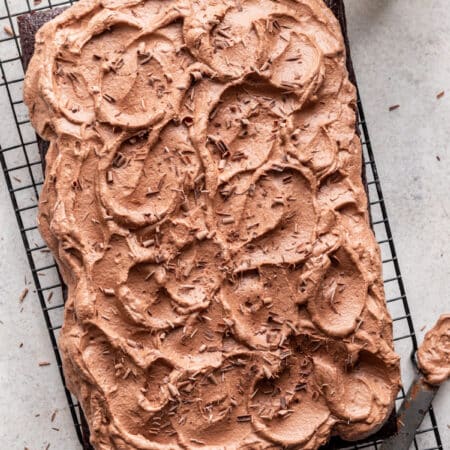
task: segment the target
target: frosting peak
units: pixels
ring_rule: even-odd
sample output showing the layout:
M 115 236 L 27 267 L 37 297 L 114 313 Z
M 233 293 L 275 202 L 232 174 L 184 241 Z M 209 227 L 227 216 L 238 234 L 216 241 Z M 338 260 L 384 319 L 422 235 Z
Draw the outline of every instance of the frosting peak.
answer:
M 367 202 L 361 179 L 361 146 L 355 131 L 355 89 L 348 80 L 343 39 L 336 19 L 321 0 L 196 0 L 82 0 L 46 25 L 38 32 L 35 53 L 26 76 L 25 97 L 36 131 L 50 142 L 45 182 L 40 201 L 39 227 L 57 260 L 69 290 L 60 342 L 67 385 L 80 401 L 89 423 L 93 447 L 100 450 L 207 448 L 211 449 L 318 448 L 333 434 L 355 440 L 378 430 L 393 408 L 399 382 L 399 363 L 392 345 L 391 321 L 384 301 L 379 250 L 368 223 Z

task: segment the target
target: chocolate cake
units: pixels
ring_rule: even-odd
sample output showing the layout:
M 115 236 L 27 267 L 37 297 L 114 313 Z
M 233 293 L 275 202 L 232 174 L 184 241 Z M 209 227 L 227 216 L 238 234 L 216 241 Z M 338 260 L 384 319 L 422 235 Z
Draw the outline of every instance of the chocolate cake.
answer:
M 26 77 L 25 96 L 36 131 L 50 143 L 39 217 L 41 232 L 55 255 L 69 292 L 60 343 L 68 387 L 80 400 L 90 425 L 92 445 L 99 449 L 158 448 L 277 448 L 289 445 L 314 450 L 335 434 L 354 441 L 379 430 L 392 410 L 399 383 L 398 357 L 393 353 L 391 323 L 384 300 L 379 251 L 368 222 L 367 202 L 361 177 L 361 146 L 355 131 L 355 89 L 348 79 L 345 47 L 338 21 L 321 1 L 216 3 L 202 2 L 82 1 L 43 27 L 37 35 L 36 50 Z

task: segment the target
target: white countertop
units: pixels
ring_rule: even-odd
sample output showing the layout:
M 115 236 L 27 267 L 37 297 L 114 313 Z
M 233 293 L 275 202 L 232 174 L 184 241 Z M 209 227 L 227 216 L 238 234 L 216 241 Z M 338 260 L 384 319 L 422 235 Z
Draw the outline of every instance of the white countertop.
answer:
M 354 63 L 399 259 L 419 342 L 441 313 L 450 312 L 450 109 L 450 11 L 448 0 L 347 0 L 349 30 Z M 32 278 L 3 176 L 0 175 L 0 446 L 9 450 L 44 449 L 50 444 L 50 450 L 79 450 L 41 310 L 32 284 L 28 284 L 30 292 L 21 305 L 17 299 L 25 286 Z M 435 407 L 445 450 L 450 450 L 450 382 L 439 391 Z M 14 124 L 9 120 L 8 103 L 1 91 L 2 128 L 0 132 L 5 136 Z M 400 109 L 389 112 L 389 105 L 400 104 Z M 438 101 L 436 94 L 446 90 L 446 95 Z M 41 361 L 49 361 L 52 365 L 39 367 Z M 57 411 L 53 423 L 50 417 Z

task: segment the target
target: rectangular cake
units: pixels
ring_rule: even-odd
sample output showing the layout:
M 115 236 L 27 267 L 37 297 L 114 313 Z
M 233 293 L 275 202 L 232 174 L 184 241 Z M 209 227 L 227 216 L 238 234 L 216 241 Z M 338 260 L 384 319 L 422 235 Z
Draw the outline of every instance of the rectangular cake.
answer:
M 224 2 L 203 1 L 81 1 L 48 23 L 37 33 L 35 51 L 25 78 L 25 98 L 35 130 L 50 144 L 39 215 L 40 230 L 55 256 L 69 292 L 60 343 L 67 385 L 83 405 L 94 449 L 283 448 L 316 449 L 334 436 L 356 441 L 378 431 L 392 411 L 399 383 L 399 363 L 392 344 L 391 322 L 384 299 L 380 254 L 368 221 L 367 201 L 361 176 L 361 146 L 356 132 L 355 89 L 349 80 L 344 39 L 337 19 L 321 0 Z

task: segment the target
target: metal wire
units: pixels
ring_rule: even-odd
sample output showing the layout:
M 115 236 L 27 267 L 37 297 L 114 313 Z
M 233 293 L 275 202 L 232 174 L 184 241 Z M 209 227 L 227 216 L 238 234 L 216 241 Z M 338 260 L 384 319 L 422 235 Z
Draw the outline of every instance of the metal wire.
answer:
M 13 30 L 13 35 L 0 39 L 0 50 L 4 53 L 3 45 L 11 45 L 14 53 L 0 60 L 1 81 L 0 86 L 6 94 L 16 128 L 16 136 L 10 137 L 6 145 L 0 146 L 0 160 L 33 277 L 46 325 L 48 330 L 78 438 L 82 441 L 80 406 L 78 402 L 65 387 L 60 355 L 57 345 L 57 336 L 62 324 L 62 312 L 64 307 L 63 286 L 55 263 L 37 230 L 36 219 L 37 203 L 43 178 L 42 167 L 35 135 L 30 140 L 24 127 L 30 126 L 28 116 L 23 111 L 24 106 L 22 96 L 23 70 L 20 77 L 10 75 L 9 67 L 22 62 L 16 17 L 30 12 L 71 5 L 76 0 L 44 0 L 36 4 L 30 0 L 2 0 L 3 6 L 0 12 L 0 24 L 7 25 Z M 417 341 L 390 226 L 361 100 L 358 93 L 359 128 L 361 135 L 372 226 L 382 252 L 384 279 L 387 303 L 394 322 L 394 340 L 397 351 L 403 355 L 414 355 L 417 349 Z M 429 424 L 417 432 L 414 442 L 414 450 L 443 450 L 442 443 L 432 407 L 423 423 Z M 345 449 L 378 449 L 381 441 L 372 441 L 361 444 L 355 444 Z M 406 396 L 403 387 L 396 402 L 400 401 Z M 427 442 L 428 447 L 420 446 L 422 441 Z

